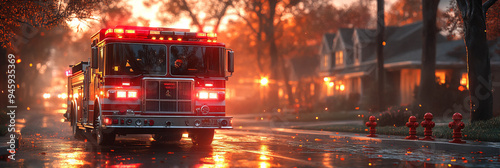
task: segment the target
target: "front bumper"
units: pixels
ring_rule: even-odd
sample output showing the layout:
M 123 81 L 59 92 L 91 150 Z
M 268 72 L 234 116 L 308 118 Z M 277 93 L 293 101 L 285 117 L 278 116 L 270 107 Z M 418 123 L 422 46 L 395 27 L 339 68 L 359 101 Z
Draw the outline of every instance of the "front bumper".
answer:
M 220 116 L 145 116 L 113 115 L 103 116 L 104 121 L 108 120 L 108 123 L 104 122 L 103 129 L 111 129 L 115 128 L 124 129 L 128 128 L 133 129 L 232 129 L 232 117 Z

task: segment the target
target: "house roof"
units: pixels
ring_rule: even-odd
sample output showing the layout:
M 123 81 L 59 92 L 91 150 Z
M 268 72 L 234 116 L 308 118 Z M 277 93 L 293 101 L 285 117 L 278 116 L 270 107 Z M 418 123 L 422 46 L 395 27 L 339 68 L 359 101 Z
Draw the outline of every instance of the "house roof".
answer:
M 422 40 L 423 28 L 423 22 L 418 22 L 398 27 L 386 27 L 384 37 L 386 44 L 384 47 L 384 67 L 389 68 L 419 68 L 421 64 L 423 38 Z M 376 62 L 376 29 L 340 29 L 338 32 L 338 40 L 342 40 L 347 48 L 352 47 L 355 40 L 361 48 L 361 52 L 362 62 L 358 65 L 346 65 L 342 67 L 335 67 L 330 70 L 339 76 L 350 77 L 348 76 L 364 75 L 373 72 L 374 65 Z M 444 36 L 438 33 L 436 36 L 436 64 L 437 68 L 457 67 L 463 67 L 466 63 L 466 50 L 463 40 L 448 41 Z M 490 51 L 491 63 L 500 65 L 500 38 L 488 42 Z
M 374 42 L 375 37 L 376 39 L 377 31 L 374 29 L 356 29 L 354 30 L 357 35 L 359 42 L 364 43 L 369 43 Z
M 344 69 L 337 71 L 336 75 L 334 76 L 348 78 L 352 77 L 356 77 L 368 75 L 373 72 L 376 68 L 376 64 L 372 63 L 371 64 L 367 64 L 359 66 L 349 66 L 344 68 Z
M 338 30 L 338 34 L 343 42 L 344 43 L 344 47 L 347 48 L 352 48 L 353 44 L 352 36 L 354 31 L 354 29 L 352 29 L 342 28 Z
M 384 59 L 390 59 L 393 57 L 398 57 L 402 54 L 416 49 L 421 49 L 422 45 L 423 23 L 421 22 L 417 22 L 415 23 L 406 25 L 399 27 L 387 27 L 385 33 L 385 37 L 384 37 L 386 44 L 384 47 Z M 438 44 L 447 41 L 445 37 L 438 33 L 436 36 L 436 41 Z M 372 52 L 371 56 L 368 56 L 366 60 L 375 60 L 376 56 L 376 52 Z M 376 44 L 372 46 L 376 48 Z M 377 51 L 374 48 L 373 51 Z
M 436 45 L 436 67 L 443 66 L 458 66 L 465 65 L 466 61 L 465 62 L 464 57 L 460 57 L 455 55 L 448 54 L 453 51 L 457 48 L 460 48 L 464 46 L 463 40 L 454 40 L 456 41 L 441 42 Z M 420 66 L 422 57 L 422 48 L 419 48 L 398 54 L 397 56 L 385 59 L 384 62 L 386 64 L 385 67 L 390 68 L 400 68 L 407 67 L 410 65 Z M 463 49 L 460 55 L 464 56 L 467 53 Z
M 325 33 L 324 36 L 324 40 L 326 40 L 326 44 L 327 44 L 329 49 L 331 50 L 333 46 L 333 39 L 334 39 L 336 34 L 334 33 Z

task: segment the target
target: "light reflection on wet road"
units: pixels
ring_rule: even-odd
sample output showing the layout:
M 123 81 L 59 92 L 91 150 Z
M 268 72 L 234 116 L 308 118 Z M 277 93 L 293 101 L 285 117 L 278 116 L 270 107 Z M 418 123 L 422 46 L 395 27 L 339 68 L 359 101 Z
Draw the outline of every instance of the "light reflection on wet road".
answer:
M 96 147 L 91 140 L 77 140 L 72 137 L 69 123 L 61 122 L 63 111 L 51 110 L 33 110 L 19 113 L 17 125 L 22 134 L 21 147 L 16 156 L 17 161 L 0 161 L 0 167 L 370 167 L 437 167 L 482 166 L 491 167 L 500 166 L 498 156 L 482 160 L 466 161 L 472 158 L 462 158 L 458 156 L 448 155 L 443 152 L 430 150 L 394 149 L 382 147 L 375 142 L 361 139 L 352 142 L 335 136 L 318 134 L 294 133 L 283 131 L 271 131 L 268 126 L 256 126 L 250 127 L 246 125 L 239 127 L 241 123 L 235 122 L 235 130 L 217 130 L 212 146 L 193 146 L 190 139 L 185 137 L 179 143 L 165 144 L 156 144 L 149 135 L 118 136 L 114 146 L 102 147 Z

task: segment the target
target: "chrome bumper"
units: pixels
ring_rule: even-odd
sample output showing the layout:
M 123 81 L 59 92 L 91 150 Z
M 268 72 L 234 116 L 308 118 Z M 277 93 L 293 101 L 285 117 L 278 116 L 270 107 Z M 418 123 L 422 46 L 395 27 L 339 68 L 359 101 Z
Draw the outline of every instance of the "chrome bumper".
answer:
M 104 129 L 121 128 L 146 129 L 232 129 L 232 117 L 220 116 L 149 116 L 111 115 L 102 116 L 104 120 L 108 119 L 111 123 L 105 124 L 102 126 Z

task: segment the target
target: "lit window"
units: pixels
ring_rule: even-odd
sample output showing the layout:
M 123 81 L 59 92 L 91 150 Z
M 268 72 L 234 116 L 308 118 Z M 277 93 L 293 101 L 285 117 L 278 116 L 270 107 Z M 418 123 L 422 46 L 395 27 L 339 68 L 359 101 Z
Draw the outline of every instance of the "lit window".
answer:
M 466 86 L 468 90 L 469 86 L 468 79 L 468 74 L 466 73 L 462 73 L 462 76 L 460 81 L 460 85 Z
M 436 81 L 440 84 L 445 84 L 446 82 L 446 73 L 443 71 L 436 71 L 435 73 Z
M 335 52 L 335 64 L 338 65 L 342 65 L 344 60 L 343 57 L 343 51 L 339 51 Z
M 323 61 L 324 64 L 323 65 L 326 69 L 328 66 L 328 54 L 326 54 L 323 56 L 324 62 Z

